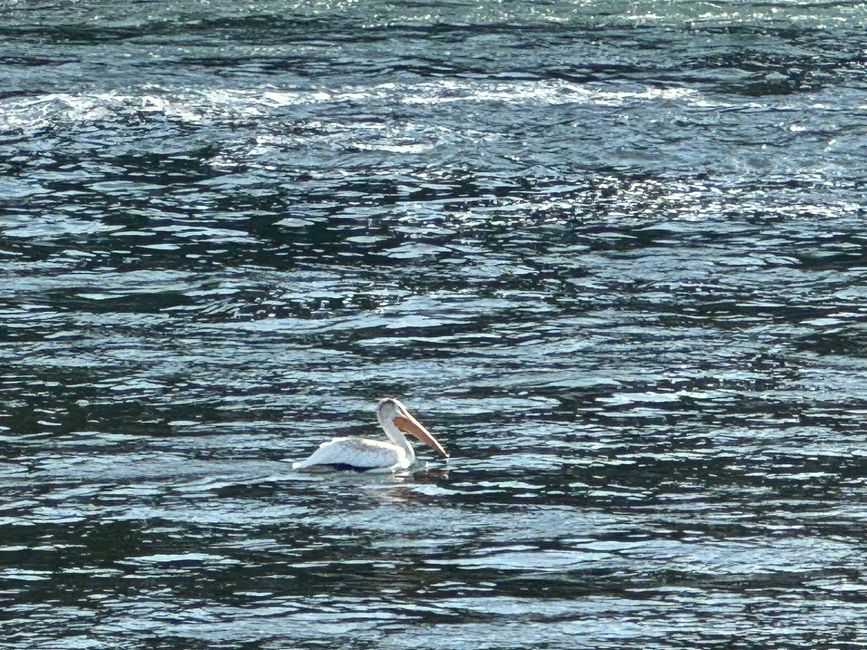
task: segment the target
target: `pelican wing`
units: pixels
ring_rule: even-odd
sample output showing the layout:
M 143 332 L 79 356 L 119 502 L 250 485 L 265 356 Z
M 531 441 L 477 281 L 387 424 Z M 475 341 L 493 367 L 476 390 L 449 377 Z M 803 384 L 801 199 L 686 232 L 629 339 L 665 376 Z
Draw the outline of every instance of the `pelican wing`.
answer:
M 324 443 L 310 456 L 305 460 L 293 463 L 293 469 L 300 469 L 316 465 L 347 465 L 361 469 L 384 468 L 406 463 L 408 459 L 404 450 L 393 443 L 354 437 L 335 438 L 328 442 Z

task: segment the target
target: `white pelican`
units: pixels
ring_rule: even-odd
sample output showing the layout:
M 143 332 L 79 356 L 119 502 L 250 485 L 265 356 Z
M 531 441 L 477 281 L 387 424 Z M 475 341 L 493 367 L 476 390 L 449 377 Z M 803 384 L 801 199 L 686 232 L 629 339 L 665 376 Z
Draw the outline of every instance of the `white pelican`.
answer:
M 317 465 L 328 465 L 342 468 L 362 470 L 379 469 L 397 470 L 411 467 L 415 460 L 415 453 L 413 447 L 406 438 L 404 433 L 412 435 L 448 458 L 448 453 L 430 432 L 413 417 L 401 402 L 393 398 L 385 398 L 380 401 L 377 408 L 377 419 L 390 441 L 384 441 L 355 437 L 339 437 L 321 444 L 319 448 L 305 460 L 293 463 L 293 469 L 301 469 Z

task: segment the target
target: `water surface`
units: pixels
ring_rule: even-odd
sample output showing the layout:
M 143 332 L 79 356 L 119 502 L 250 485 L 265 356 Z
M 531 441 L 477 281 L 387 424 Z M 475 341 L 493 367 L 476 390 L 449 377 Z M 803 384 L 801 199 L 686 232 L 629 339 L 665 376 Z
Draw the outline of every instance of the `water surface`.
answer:
M 863 2 L 235 3 L 0 3 L 0 505 L 0 630 L 4 648 L 622 648 L 853 648 L 866 646 L 867 235 L 863 231 L 866 144 Z M 398 395 L 453 453 L 448 464 L 423 451 L 415 474 L 297 474 L 289 464 L 332 435 L 375 435 L 375 400 Z

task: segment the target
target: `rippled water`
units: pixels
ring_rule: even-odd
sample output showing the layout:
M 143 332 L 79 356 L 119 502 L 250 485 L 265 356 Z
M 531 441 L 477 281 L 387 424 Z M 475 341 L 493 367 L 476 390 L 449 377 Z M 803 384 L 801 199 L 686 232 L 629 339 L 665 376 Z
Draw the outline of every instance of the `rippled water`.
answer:
M 35 3 L 0 1 L 0 436 L 0 646 L 14 650 L 38 648 L 851 648 L 867 646 L 866 486 L 867 312 L 865 5 L 860 2 L 590 2 Z M 453 453 L 447 464 L 424 452 L 417 472 L 397 475 L 297 473 L 289 465 L 332 434 L 375 435 L 374 400 L 399 395 Z

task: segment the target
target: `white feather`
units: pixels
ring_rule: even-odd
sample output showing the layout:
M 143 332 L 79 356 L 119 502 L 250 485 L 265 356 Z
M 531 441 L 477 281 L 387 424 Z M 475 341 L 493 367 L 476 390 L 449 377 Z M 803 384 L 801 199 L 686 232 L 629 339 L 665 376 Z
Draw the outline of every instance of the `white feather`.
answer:
M 335 438 L 328 442 L 322 443 L 317 450 L 306 459 L 292 464 L 294 469 L 299 469 L 317 465 L 349 465 L 360 468 L 391 468 L 395 469 L 409 467 L 413 461 L 402 447 L 390 442 L 354 437 Z

